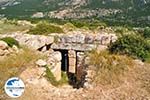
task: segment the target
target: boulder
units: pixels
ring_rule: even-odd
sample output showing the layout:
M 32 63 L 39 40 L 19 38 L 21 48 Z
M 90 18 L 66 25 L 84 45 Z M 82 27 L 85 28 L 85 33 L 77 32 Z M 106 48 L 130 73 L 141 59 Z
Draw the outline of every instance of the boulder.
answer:
M 55 59 L 55 61 L 59 61 L 57 62 L 61 61 L 62 57 L 60 52 L 58 51 L 57 51 L 53 53 L 52 52 L 51 57 Z
M 45 46 L 45 45 L 49 45 L 53 43 L 54 41 L 54 37 L 47 36 L 37 35 L 30 35 L 32 36 L 28 38 L 28 41 L 25 41 L 25 44 L 30 47 L 32 47 L 32 48 L 37 50 L 38 49 Z
M 0 56 L 4 56 L 5 54 L 4 50 L 1 50 L 0 48 Z
M 49 45 L 53 43 L 54 41 L 54 37 L 52 36 L 36 35 L 24 34 L 18 33 L 20 34 L 17 33 L 12 34 L 5 35 L 2 37 L 11 37 L 16 39 L 19 43 L 27 46 L 31 48 L 36 50 L 40 48 L 46 46 L 44 45 Z
M 10 54 L 9 50 L 5 50 L 3 51 L 4 55 L 9 55 Z
M 13 45 L 12 50 L 17 53 L 19 53 L 19 50 L 17 46 L 15 45 Z
M 7 49 L 8 48 L 8 44 L 6 42 L 2 41 L 0 41 L 0 49 L 3 50 Z

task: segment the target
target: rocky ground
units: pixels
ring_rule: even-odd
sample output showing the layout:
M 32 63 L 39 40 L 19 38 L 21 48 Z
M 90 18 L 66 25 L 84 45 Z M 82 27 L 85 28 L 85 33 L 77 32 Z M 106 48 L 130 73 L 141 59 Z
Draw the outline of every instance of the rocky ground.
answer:
M 138 75 L 134 77 L 134 75 L 136 75 L 134 71 L 131 70 L 128 74 L 128 76 L 126 77 L 124 82 L 118 86 L 114 87 L 109 86 L 105 86 L 100 84 L 95 85 L 93 84 L 91 88 L 86 88 L 74 89 L 70 86 L 69 85 L 65 85 L 61 87 L 55 87 L 49 84 L 49 83 L 46 79 L 42 78 L 41 79 L 39 75 L 43 72 L 38 67 L 34 68 L 30 68 L 25 70 L 20 76 L 25 82 L 26 84 L 26 89 L 24 95 L 18 100 L 29 100 L 27 99 L 34 100 L 75 100 L 118 100 L 150 100 L 150 94 L 144 89 L 140 87 L 141 82 L 138 81 L 134 78 L 139 76 Z M 141 73 L 146 74 L 142 69 L 146 68 L 150 65 L 144 65 L 141 63 L 137 63 L 138 68 L 136 73 L 141 69 Z M 149 70 L 148 68 L 147 70 Z M 133 74 L 133 78 L 132 76 Z
M 150 94 L 145 90 L 139 86 L 140 84 L 136 79 L 135 81 L 134 72 L 129 72 L 128 76 L 123 84 L 118 85 L 120 86 L 112 87 L 111 85 L 109 86 L 104 86 L 99 84 L 95 85 L 91 85 L 93 86 L 90 88 L 85 88 L 75 89 L 70 86 L 71 85 L 66 85 L 59 87 L 55 87 L 50 84 L 45 78 L 41 77 L 42 72 L 43 74 L 43 69 L 39 67 L 30 67 L 23 71 L 20 76 L 22 78 L 26 85 L 24 94 L 19 98 L 14 100 L 150 100 Z M 142 67 L 145 68 L 146 66 L 148 67 L 149 65 L 141 65 L 139 62 L 138 72 Z M 5 98 L 1 98 L 1 100 L 13 100 L 5 96 L 3 97 Z M 133 77 L 130 76 L 134 75 L 133 76 Z

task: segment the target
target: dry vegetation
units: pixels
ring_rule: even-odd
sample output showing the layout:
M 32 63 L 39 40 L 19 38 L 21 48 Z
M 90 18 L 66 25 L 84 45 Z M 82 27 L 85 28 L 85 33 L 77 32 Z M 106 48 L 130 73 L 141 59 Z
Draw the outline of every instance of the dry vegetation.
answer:
M 120 83 L 122 78 L 128 70 L 132 68 L 133 66 L 133 62 L 132 64 L 131 58 L 124 56 L 114 55 L 110 54 L 106 51 L 98 52 L 94 50 L 93 50 L 90 55 L 91 62 L 90 62 L 93 67 L 95 67 L 96 75 L 94 78 L 94 81 L 97 83 L 99 83 L 103 85 L 109 84 L 113 84 Z
M 30 25 L 20 25 L 16 22 L 18 21 L 4 20 L 0 20 L 0 32 L 1 34 L 5 33 L 9 33 L 16 32 L 20 31 L 20 32 L 28 30 L 30 27 Z
M 104 95 L 106 92 L 106 97 L 110 98 L 111 99 L 115 98 L 114 99 L 118 98 L 120 100 L 129 100 L 133 99 L 140 100 L 149 100 L 150 98 L 150 64 L 146 63 L 143 63 L 138 60 L 136 61 L 126 56 L 123 56 L 110 54 L 106 51 L 101 52 L 93 51 L 90 54 L 91 64 L 94 68 L 95 66 L 95 71 L 96 73 L 93 79 L 94 84 L 95 84 L 104 90 Z
M 18 52 L 20 53 L 14 54 L 13 54 L 4 58 L 5 59 L 0 59 L 0 72 L 1 70 L 0 75 L 0 94 L 2 93 L 4 82 L 10 77 L 16 76 L 22 72 L 26 67 L 29 67 L 33 65 L 34 64 L 33 62 L 39 58 L 43 56 L 38 56 L 40 55 L 34 52 L 34 51 L 29 49 L 25 47 L 23 47 L 23 51 Z

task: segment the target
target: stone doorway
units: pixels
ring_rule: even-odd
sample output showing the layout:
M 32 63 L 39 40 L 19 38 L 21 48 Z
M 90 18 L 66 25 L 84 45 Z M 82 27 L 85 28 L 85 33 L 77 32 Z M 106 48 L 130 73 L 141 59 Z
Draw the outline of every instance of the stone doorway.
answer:
M 62 59 L 61 60 L 61 70 L 65 72 L 68 72 L 69 64 L 68 50 L 54 50 L 57 51 L 61 52 Z
M 67 76 L 68 74 L 69 84 L 71 85 L 75 88 L 78 88 L 83 87 L 85 80 L 85 69 L 83 64 L 84 56 L 84 52 L 82 51 L 68 50 L 58 49 L 54 51 L 59 51 L 61 54 L 62 59 L 61 60 L 61 71 L 66 72 Z

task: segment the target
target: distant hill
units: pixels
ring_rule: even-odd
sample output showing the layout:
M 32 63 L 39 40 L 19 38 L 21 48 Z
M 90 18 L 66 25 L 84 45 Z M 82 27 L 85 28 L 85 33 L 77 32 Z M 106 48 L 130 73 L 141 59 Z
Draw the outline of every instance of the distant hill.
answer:
M 42 18 L 40 17 L 53 18 L 61 18 L 59 19 L 68 18 L 74 18 L 72 19 L 79 18 L 92 18 L 103 19 L 109 21 L 117 21 L 124 22 L 126 19 L 126 22 L 136 22 L 140 23 L 147 22 L 147 24 L 150 20 L 150 0 L 0 0 L 0 14 L 4 16 L 13 18 L 17 17 L 21 18 L 32 17 Z

